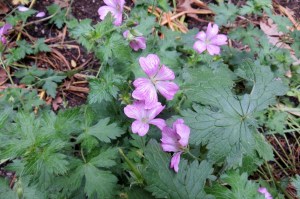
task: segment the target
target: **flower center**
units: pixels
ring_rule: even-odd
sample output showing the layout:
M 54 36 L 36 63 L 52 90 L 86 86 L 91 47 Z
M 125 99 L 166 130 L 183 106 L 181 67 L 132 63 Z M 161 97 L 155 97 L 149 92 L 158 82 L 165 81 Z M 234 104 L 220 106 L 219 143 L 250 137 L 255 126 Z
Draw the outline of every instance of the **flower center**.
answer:
M 210 44 L 210 40 L 206 39 L 205 40 L 205 44 L 208 44 L 206 45 Z
M 149 118 L 146 117 L 142 118 L 141 122 L 142 121 L 144 123 L 148 123 L 148 119 Z

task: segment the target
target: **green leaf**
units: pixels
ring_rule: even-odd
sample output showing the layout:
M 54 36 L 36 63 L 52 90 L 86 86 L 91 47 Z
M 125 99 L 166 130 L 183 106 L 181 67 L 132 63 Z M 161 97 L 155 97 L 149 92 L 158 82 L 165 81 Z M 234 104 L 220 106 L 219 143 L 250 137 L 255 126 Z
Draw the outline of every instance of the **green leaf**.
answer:
M 215 17 L 215 22 L 220 26 L 228 24 L 226 23 L 230 23 L 234 22 L 238 14 L 239 8 L 233 4 L 226 4 L 223 2 L 222 2 L 218 4 L 220 5 L 213 4 L 209 4 L 209 8 L 216 14 Z
M 95 103 L 100 103 L 103 101 L 110 101 L 113 99 L 117 99 L 117 97 L 119 90 L 118 86 L 124 81 L 122 81 L 123 79 L 121 75 L 115 74 L 114 70 L 110 69 L 103 73 L 99 79 L 93 78 L 95 79 L 90 79 L 89 82 L 90 92 L 88 98 L 90 104 Z
M 261 40 L 268 41 L 268 39 L 264 33 L 259 29 L 253 26 L 254 25 L 250 25 L 246 28 L 242 28 L 240 27 L 231 31 L 230 30 L 229 36 L 231 39 L 241 41 L 250 47 L 252 51 L 261 50 L 258 48 L 258 44 Z
M 99 155 L 91 159 L 90 162 L 91 163 L 96 166 L 98 167 L 107 168 L 111 167 L 115 165 L 117 165 L 116 164 L 115 160 L 118 154 L 118 152 L 117 148 L 107 148 L 109 149 L 101 150 L 101 151 Z
M 106 198 L 111 195 L 114 195 L 113 188 L 114 190 L 115 185 L 117 182 L 117 178 L 108 171 L 103 171 L 99 170 L 95 167 L 88 165 L 84 167 L 86 183 L 85 185 L 85 189 L 84 189 L 88 196 L 88 197 L 92 197 L 96 192 L 99 199 L 100 198 Z
M 227 186 L 216 184 L 210 188 L 207 189 L 209 193 L 213 194 L 216 198 L 217 199 L 264 199 L 264 196 L 257 191 L 259 187 L 259 185 L 253 182 L 248 180 L 248 176 L 247 173 L 240 174 L 239 172 L 233 171 L 228 172 L 228 173 L 221 176 L 221 184 L 225 184 Z
M 117 179 L 111 172 L 102 170 L 100 170 L 90 163 L 85 163 L 87 164 L 82 164 L 76 168 L 76 169 L 73 173 L 70 178 L 70 181 L 72 185 L 72 189 L 77 189 L 83 182 L 84 184 L 84 191 L 89 198 L 111 198 L 114 194 L 115 196 L 115 191 L 114 191 L 116 187 Z
M 50 23 L 54 23 L 58 28 L 62 28 L 63 24 L 65 23 L 66 13 L 66 9 L 61 9 L 59 5 L 55 4 L 51 4 L 53 5 L 47 6 L 47 9 L 50 15 L 54 15 L 49 21 Z
M 94 29 L 91 25 L 91 19 L 85 19 L 80 21 L 80 23 L 77 19 L 73 19 L 67 23 L 69 32 L 72 37 L 74 38 L 89 51 L 95 46 L 95 42 L 91 42 L 91 36 L 92 32 Z
M 51 50 L 48 45 L 45 44 L 44 39 L 40 38 L 35 42 L 34 46 L 34 50 L 33 50 L 34 52 L 32 53 L 37 54 L 39 52 L 51 52 Z
M 292 184 L 296 189 L 298 198 L 299 196 L 300 198 L 300 176 L 298 175 L 296 175 L 294 179 L 293 177 Z
M 203 199 L 209 197 L 204 191 L 204 187 L 207 178 L 209 178 L 213 171 L 211 166 L 208 162 L 202 161 L 199 165 L 198 161 L 194 161 L 189 164 L 186 160 L 181 157 L 179 168 L 179 172 L 175 173 L 172 169 L 169 168 L 171 156 L 164 152 L 163 152 L 159 144 L 155 141 L 151 140 L 148 144 L 145 151 L 145 157 L 148 161 L 149 166 L 147 171 L 144 176 L 148 186 L 145 188 L 149 191 L 157 198 L 170 198 L 175 199 L 192 198 L 197 199 L 195 198 Z
M 245 61 L 236 72 L 238 76 L 252 85 L 252 89 L 248 93 L 241 95 L 237 95 L 232 92 L 232 88 L 233 82 L 230 76 L 230 71 L 223 68 L 215 70 L 205 68 L 199 69 L 193 69 L 189 72 L 190 76 L 188 89 L 186 91 L 187 97 L 206 106 L 194 105 L 192 110 L 183 111 L 182 114 L 186 122 L 191 128 L 190 144 L 205 145 L 208 150 L 207 155 L 208 160 L 214 162 L 221 162 L 226 161 L 228 167 L 240 165 L 243 155 L 251 154 L 254 150 L 259 151 L 261 157 L 268 161 L 272 157 L 270 147 L 261 144 L 266 142 L 254 134 L 258 133 L 256 129 L 257 125 L 255 114 L 265 109 L 270 105 L 275 103 L 275 96 L 283 95 L 287 90 L 281 79 L 276 78 L 268 67 L 260 65 L 257 61 L 254 63 L 249 61 Z M 255 145 L 259 139 L 260 145 Z
M 293 31 L 291 35 L 294 40 L 292 45 L 291 46 L 295 53 L 296 57 L 300 57 L 300 31 L 296 30 L 294 31 Z
M 111 141 L 111 140 L 115 139 L 125 133 L 126 132 L 119 127 L 118 127 L 116 123 L 113 123 L 109 124 L 110 119 L 109 118 L 105 118 L 105 119 L 100 120 L 97 124 L 89 128 L 87 131 L 88 134 L 96 137 L 99 141 L 107 143 L 110 143 Z

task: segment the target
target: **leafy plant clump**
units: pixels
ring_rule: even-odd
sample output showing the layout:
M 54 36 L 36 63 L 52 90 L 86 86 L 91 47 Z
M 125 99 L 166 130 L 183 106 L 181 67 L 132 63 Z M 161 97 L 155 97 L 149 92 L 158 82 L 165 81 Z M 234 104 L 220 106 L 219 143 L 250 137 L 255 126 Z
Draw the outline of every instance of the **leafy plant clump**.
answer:
M 276 15 L 271 1 L 248 0 L 241 7 L 228 3 L 210 4 L 205 7 L 216 14 L 214 23 L 208 23 L 200 30 L 195 28 L 187 31 L 182 21 L 176 19 L 176 1 L 137 1 L 131 8 L 125 7 L 125 0 L 105 1 L 98 11 L 99 19 L 96 23 L 90 19 L 79 20 L 71 15 L 70 9 L 54 4 L 47 7 L 47 15 L 33 9 L 34 1 L 27 7 L 28 1 L 13 1 L 25 5 L 15 9 L 4 18 L 0 31 L 0 64 L 9 85 L 0 90 L 0 198 L 38 199 L 71 198 L 162 198 L 181 199 L 185 198 L 248 199 L 292 198 L 289 187 L 293 187 L 295 195 L 299 196 L 300 181 L 295 150 L 299 150 L 299 70 L 294 58 L 299 54 L 299 30 L 291 24 L 288 18 Z M 45 38 L 31 39 L 20 39 L 24 28 L 39 22 L 45 22 L 64 30 L 85 49 L 93 54 L 99 62 L 96 72 L 86 75 L 89 88 L 86 104 L 74 107 L 65 107 L 58 110 L 50 106 L 51 102 L 57 100 L 67 83 L 79 70 L 70 68 L 66 71 L 43 68 L 26 59 L 41 53 L 51 53 L 58 45 Z M 266 16 L 274 21 L 280 30 L 280 35 L 293 42 L 288 49 L 272 43 L 269 36 L 250 20 L 263 20 Z M 168 18 L 164 24 L 163 14 L 173 13 L 174 23 Z M 287 143 L 283 148 L 278 139 L 279 134 Z M 2 171 L 11 173 L 13 178 L 2 175 Z M 281 170 L 284 175 L 278 176 L 275 169 Z M 280 24 L 279 18 L 284 18 L 285 25 Z M 34 17 L 39 19 L 31 21 Z

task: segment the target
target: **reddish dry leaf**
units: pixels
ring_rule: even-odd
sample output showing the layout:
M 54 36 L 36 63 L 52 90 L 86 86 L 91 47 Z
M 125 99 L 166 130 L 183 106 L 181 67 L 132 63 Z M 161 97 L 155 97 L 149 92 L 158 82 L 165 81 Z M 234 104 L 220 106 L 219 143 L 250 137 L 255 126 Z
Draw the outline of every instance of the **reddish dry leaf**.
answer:
M 195 20 L 202 21 L 197 15 L 198 14 L 213 14 L 213 12 L 212 11 L 208 9 L 206 4 L 199 0 L 178 0 L 177 7 L 178 11 L 182 12 L 186 12 L 188 16 L 195 19 Z M 196 9 L 192 7 L 192 5 L 196 6 L 200 8 L 205 8 L 203 9 Z
M 52 107 L 55 112 L 59 107 L 61 103 L 62 104 L 63 101 L 61 97 L 59 96 L 57 96 L 52 102 Z
M 0 85 L 3 85 L 7 80 L 7 74 L 3 68 L 1 66 L 0 69 Z
M 9 8 L 6 6 L 7 5 L 3 3 L 5 2 L 0 2 L 0 14 L 5 14 L 9 12 Z
M 69 0 L 54 0 L 54 3 L 58 5 L 62 8 L 68 7 L 69 3 Z

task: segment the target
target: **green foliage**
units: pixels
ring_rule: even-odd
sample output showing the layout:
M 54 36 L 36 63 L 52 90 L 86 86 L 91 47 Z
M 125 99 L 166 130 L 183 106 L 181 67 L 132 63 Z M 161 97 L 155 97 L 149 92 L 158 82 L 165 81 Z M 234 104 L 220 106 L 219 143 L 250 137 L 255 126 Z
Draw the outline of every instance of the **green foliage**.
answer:
M 292 180 L 292 184 L 296 189 L 298 198 L 299 196 L 300 198 L 300 176 L 298 175 L 296 175 L 294 179 Z
M 31 67 L 33 68 L 26 69 L 22 69 L 16 72 L 15 75 L 16 77 L 21 78 L 21 83 L 23 83 L 28 84 L 33 86 L 42 87 L 47 93 L 49 95 L 54 98 L 55 98 L 56 95 L 57 83 L 61 83 L 63 79 L 65 79 L 66 76 L 60 74 L 50 69 L 46 70 L 42 70 L 35 68 L 37 67 Z
M 125 132 L 120 128 L 118 127 L 116 123 L 109 124 L 109 118 L 108 118 L 100 120 L 96 125 L 95 125 L 89 128 L 87 132 L 87 134 L 94 136 L 100 141 L 108 143 L 112 142 L 110 141 L 114 139 L 115 139 L 123 134 Z
M 113 99 L 117 99 L 120 84 L 123 83 L 123 77 L 117 74 L 114 74 L 114 70 L 110 69 L 109 70 L 104 72 L 103 75 L 102 74 L 100 78 L 89 79 L 90 92 L 89 97 L 88 99 L 90 104 L 98 102 L 99 104 L 103 101 L 109 101 Z
M 198 69 L 189 71 L 190 77 L 187 87 L 186 92 L 187 97 L 207 106 L 194 105 L 192 110 L 183 111 L 182 114 L 187 124 L 192 128 L 191 137 L 191 144 L 197 144 L 206 145 L 208 152 L 207 157 L 210 161 L 217 162 L 221 162 L 225 159 L 228 167 L 239 164 L 243 155 L 247 154 L 251 154 L 253 150 L 259 151 L 260 156 L 268 160 L 272 159 L 272 152 L 269 146 L 265 147 L 269 150 L 260 150 L 256 147 L 261 147 L 261 145 L 255 145 L 258 141 L 255 137 L 257 124 L 255 118 L 255 113 L 263 110 L 275 102 L 275 95 L 282 95 L 286 92 L 286 88 L 281 80 L 276 79 L 268 67 L 262 66 L 257 62 L 253 63 L 245 61 L 236 72 L 238 76 L 251 84 L 252 88 L 248 93 L 241 95 L 237 95 L 232 92 L 232 88 L 233 82 L 231 77 L 233 74 L 226 69 L 221 69 L 213 70 L 206 68 Z
M 67 10 L 65 9 L 61 9 L 59 5 L 55 4 L 53 4 L 47 7 L 47 10 L 51 16 L 52 15 L 54 16 L 51 18 L 49 22 L 52 23 L 54 23 L 58 28 L 62 28 L 62 27 L 65 22 L 66 18 L 66 14 Z
M 47 46 L 44 42 L 44 39 L 40 38 L 35 42 L 34 47 L 33 53 L 36 54 L 39 52 L 51 52 L 51 50 L 48 45 Z
M 160 145 L 155 141 L 151 140 L 148 144 L 145 150 L 145 157 L 149 162 L 149 167 L 145 175 L 145 179 L 148 185 L 146 189 L 151 192 L 155 197 L 160 198 L 170 198 L 174 199 L 189 198 L 208 198 L 208 195 L 204 191 L 204 186 L 206 181 L 211 175 L 213 170 L 210 164 L 204 160 L 199 164 L 196 160 L 189 164 L 186 160 L 182 159 L 181 160 L 179 168 L 179 173 L 176 174 L 172 169 L 171 171 L 169 167 L 170 161 L 170 156 L 165 153 L 161 149 Z
M 7 54 L 6 59 L 7 64 L 11 64 L 12 63 L 20 60 L 24 58 L 25 58 L 26 55 L 36 54 L 40 52 L 49 52 L 52 50 L 44 43 L 44 39 L 40 38 L 32 45 L 27 42 L 28 41 L 22 40 L 16 42 L 18 46 L 19 47 L 9 49 L 9 54 Z
M 221 183 L 219 184 L 215 184 L 211 187 L 207 189 L 209 193 L 213 193 L 216 198 L 217 199 L 239 199 L 243 198 L 248 199 L 264 199 L 265 197 L 257 191 L 259 187 L 259 185 L 253 182 L 248 180 L 248 176 L 246 172 L 241 174 L 239 172 L 233 171 L 229 171 L 228 173 L 221 176 Z M 226 186 L 222 185 L 220 184 L 226 184 Z
M 250 14 L 262 15 L 262 12 L 260 11 L 268 9 L 271 7 L 272 7 L 272 1 L 270 0 L 249 0 L 245 3 L 247 4 L 241 8 L 240 13 L 241 15 Z
M 231 23 L 235 21 L 235 20 L 238 15 L 239 10 L 238 7 L 233 4 L 226 4 L 223 2 L 219 3 L 219 5 L 211 4 L 209 4 L 209 7 L 215 14 L 216 12 L 215 21 L 219 26 L 226 25 L 227 23 Z
M 292 45 L 291 46 L 294 51 L 296 56 L 299 57 L 300 57 L 300 31 L 294 30 L 296 31 L 293 31 L 291 35 L 294 40 Z

